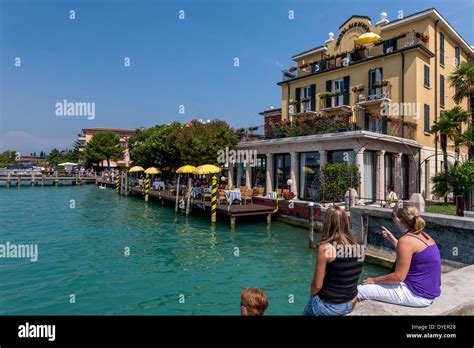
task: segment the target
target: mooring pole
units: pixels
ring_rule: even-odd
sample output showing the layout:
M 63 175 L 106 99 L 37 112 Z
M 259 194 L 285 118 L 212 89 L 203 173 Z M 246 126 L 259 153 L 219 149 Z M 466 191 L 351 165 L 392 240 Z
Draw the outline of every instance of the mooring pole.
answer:
M 130 190 L 130 186 L 128 185 L 130 185 L 129 181 L 128 172 L 125 172 L 124 177 L 125 184 L 124 191 L 125 195 L 128 196 Z
M 189 176 L 188 181 L 187 199 L 186 211 L 186 215 L 189 215 L 190 209 L 190 202 L 191 192 L 192 184 L 192 180 L 191 176 Z
M 217 199 L 217 179 L 215 175 L 212 178 L 212 182 L 211 201 L 211 222 L 214 223 L 216 222 Z
M 309 232 L 309 248 L 313 249 L 314 247 L 314 204 L 313 202 L 309 202 L 308 207 L 309 205 L 309 219 L 310 223 Z
M 115 188 L 117 193 L 119 193 L 120 184 L 119 183 L 119 178 L 120 172 L 121 171 L 117 170 L 115 172 Z
M 178 175 L 176 189 L 176 194 L 175 209 L 176 213 L 178 211 L 179 199 L 179 191 L 180 179 L 180 175 Z
M 150 174 L 146 173 L 145 186 L 145 202 L 148 202 L 149 197 L 149 193 L 150 183 L 149 175 Z

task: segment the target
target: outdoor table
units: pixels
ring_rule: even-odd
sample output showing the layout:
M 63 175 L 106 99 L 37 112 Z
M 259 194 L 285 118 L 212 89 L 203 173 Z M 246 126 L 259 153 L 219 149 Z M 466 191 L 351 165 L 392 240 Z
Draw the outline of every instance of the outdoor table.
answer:
M 240 201 L 241 201 L 241 193 L 239 189 L 236 189 L 232 190 L 224 190 L 224 193 L 226 198 L 230 205 L 233 204 L 234 200 L 236 199 Z
M 158 190 L 159 187 L 161 191 L 165 190 L 165 185 L 163 181 L 156 181 L 154 182 L 153 183 L 153 188 L 154 190 Z
M 199 187 L 193 187 L 191 191 L 191 196 L 192 198 L 196 198 L 201 195 L 201 188 Z

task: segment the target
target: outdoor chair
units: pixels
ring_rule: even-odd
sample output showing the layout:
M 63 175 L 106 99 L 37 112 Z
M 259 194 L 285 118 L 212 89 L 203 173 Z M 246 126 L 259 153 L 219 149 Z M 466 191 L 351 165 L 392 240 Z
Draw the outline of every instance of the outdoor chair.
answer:
M 224 190 L 220 190 L 222 189 L 218 190 L 218 204 L 221 204 L 222 201 L 224 201 L 224 204 L 227 204 L 227 199 L 226 199 Z
M 247 204 L 247 201 L 250 201 L 250 203 L 253 203 L 253 190 L 251 189 L 246 189 L 245 192 L 243 199 L 244 200 L 244 204 Z

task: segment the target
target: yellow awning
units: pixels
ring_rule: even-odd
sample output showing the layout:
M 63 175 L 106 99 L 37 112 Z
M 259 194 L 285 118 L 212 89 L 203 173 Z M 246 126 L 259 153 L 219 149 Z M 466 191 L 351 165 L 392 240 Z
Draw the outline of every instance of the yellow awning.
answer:
M 355 41 L 356 43 L 361 45 L 370 44 L 378 41 L 382 38 L 379 35 L 371 32 L 370 32 L 360 35 Z
M 146 174 L 160 174 L 161 172 L 162 171 L 158 168 L 154 167 L 149 167 L 151 168 L 147 168 L 145 171 Z
M 140 166 L 136 166 L 132 167 L 129 171 L 131 173 L 136 172 L 140 172 L 144 171 L 144 168 Z
M 200 175 L 212 174 L 219 173 L 222 169 L 214 165 L 209 164 L 205 164 L 205 165 L 198 166 L 193 172 L 193 174 Z
M 176 173 L 179 174 L 188 174 L 193 173 L 193 172 L 196 168 L 195 166 L 189 165 L 184 165 L 176 170 Z

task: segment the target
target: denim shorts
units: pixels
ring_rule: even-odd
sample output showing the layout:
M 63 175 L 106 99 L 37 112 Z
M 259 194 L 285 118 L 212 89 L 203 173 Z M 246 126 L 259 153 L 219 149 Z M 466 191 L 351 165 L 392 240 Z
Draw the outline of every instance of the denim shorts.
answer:
M 350 302 L 338 304 L 330 303 L 326 302 L 317 295 L 312 297 L 307 304 L 304 309 L 303 316 L 339 316 L 349 314 L 353 308 L 353 304 Z

